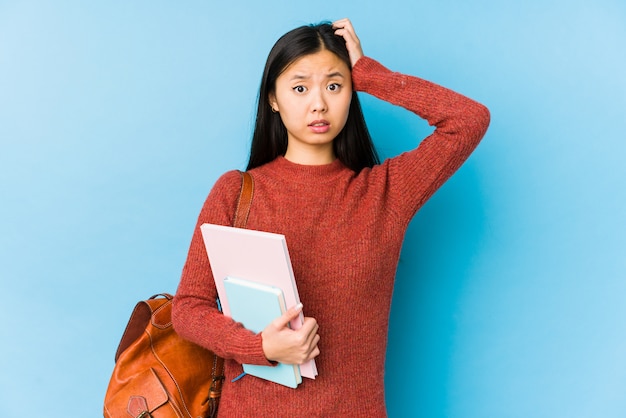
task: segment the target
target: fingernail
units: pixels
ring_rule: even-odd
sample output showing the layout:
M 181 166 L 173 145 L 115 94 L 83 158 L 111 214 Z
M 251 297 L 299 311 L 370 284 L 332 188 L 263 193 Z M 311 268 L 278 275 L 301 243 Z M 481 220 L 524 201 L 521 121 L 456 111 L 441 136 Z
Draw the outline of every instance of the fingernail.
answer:
M 294 309 L 299 310 L 301 310 L 303 308 L 303 304 L 301 302 L 297 304 L 294 308 Z

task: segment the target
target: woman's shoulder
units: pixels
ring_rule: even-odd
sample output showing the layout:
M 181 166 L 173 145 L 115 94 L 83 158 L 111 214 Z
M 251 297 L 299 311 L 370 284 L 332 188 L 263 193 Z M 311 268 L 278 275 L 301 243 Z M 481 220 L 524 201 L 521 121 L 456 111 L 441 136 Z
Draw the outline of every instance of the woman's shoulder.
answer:
M 241 183 L 242 176 L 242 172 L 239 170 L 231 170 L 226 172 L 219 176 L 216 182 L 214 187 L 218 186 L 222 187 L 231 185 Z
M 230 217 L 234 212 L 241 187 L 242 181 L 241 172 L 236 170 L 232 170 L 222 174 L 216 181 L 210 191 L 205 201 L 200 214 L 200 219 L 204 222 L 214 223 L 227 225 L 230 224 Z
M 231 170 L 220 175 L 214 184 L 211 190 L 210 195 L 214 197 L 214 198 L 218 198 L 230 200 L 229 197 L 237 196 L 242 182 L 242 176 L 241 171 L 237 170 Z

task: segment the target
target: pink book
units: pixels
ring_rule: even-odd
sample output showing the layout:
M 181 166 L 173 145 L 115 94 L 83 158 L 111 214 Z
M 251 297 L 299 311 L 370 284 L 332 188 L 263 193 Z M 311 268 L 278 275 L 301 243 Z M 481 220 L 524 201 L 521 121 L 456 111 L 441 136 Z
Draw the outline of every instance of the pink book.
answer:
M 300 301 L 293 271 L 286 242 L 284 235 L 259 231 L 205 223 L 201 227 L 201 231 L 212 270 L 223 313 L 232 318 L 223 281 L 227 277 L 234 277 L 277 287 L 282 290 L 287 310 L 301 302 Z M 317 376 L 316 361 L 312 360 L 300 365 L 300 371 L 302 376 L 313 379 Z M 301 313 L 299 318 L 290 322 L 291 329 L 299 329 L 302 325 L 304 317 Z

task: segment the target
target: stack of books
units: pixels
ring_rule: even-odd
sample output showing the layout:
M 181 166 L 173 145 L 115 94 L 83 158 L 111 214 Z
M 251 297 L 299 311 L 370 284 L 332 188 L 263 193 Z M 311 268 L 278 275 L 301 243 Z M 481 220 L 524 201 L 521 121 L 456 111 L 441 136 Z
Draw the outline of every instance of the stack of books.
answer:
M 255 333 L 261 332 L 276 318 L 280 316 L 287 310 L 299 304 L 300 300 L 286 242 L 284 235 L 212 224 L 201 224 L 201 231 L 211 266 L 223 313 Z M 302 377 L 314 379 L 317 375 L 315 361 L 311 360 L 300 365 L 280 364 L 276 366 L 242 365 L 246 374 L 266 379 L 295 389 L 302 381 Z M 290 327 L 295 330 L 300 329 L 305 316 L 301 314 L 298 318 L 290 322 Z

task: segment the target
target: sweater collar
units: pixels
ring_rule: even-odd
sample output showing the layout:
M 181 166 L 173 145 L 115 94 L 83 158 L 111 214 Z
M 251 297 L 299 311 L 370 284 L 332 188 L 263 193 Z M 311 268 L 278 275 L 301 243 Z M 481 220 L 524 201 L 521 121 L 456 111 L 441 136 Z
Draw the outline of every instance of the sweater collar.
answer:
M 339 159 L 335 159 L 332 163 L 320 165 L 304 165 L 295 163 L 288 160 L 282 156 L 278 156 L 273 162 L 267 163 L 265 167 L 279 177 L 290 180 L 304 183 L 323 182 L 330 181 L 336 178 L 336 176 L 348 169 L 343 165 Z

